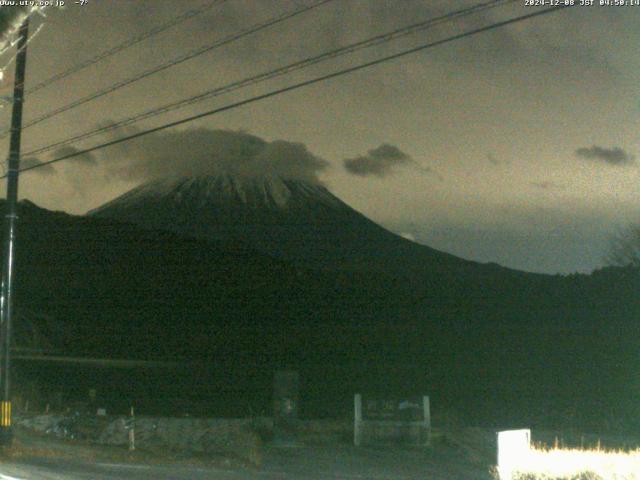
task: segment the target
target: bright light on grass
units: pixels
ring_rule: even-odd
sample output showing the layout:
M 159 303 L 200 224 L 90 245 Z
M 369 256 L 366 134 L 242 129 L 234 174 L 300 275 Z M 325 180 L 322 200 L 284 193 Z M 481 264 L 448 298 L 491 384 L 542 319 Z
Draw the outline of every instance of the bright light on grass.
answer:
M 500 472 L 501 480 L 507 479 L 520 480 L 562 480 L 566 479 L 579 480 L 640 480 L 640 450 L 628 452 L 616 451 L 608 451 L 597 449 L 592 450 L 531 448 L 526 454 L 520 456 L 511 463 L 512 472 Z

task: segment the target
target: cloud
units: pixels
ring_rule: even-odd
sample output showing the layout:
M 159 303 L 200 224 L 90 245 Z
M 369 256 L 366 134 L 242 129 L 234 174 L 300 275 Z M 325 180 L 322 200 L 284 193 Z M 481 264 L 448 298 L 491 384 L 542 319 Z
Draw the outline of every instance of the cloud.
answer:
M 83 198 L 87 198 L 93 187 L 91 183 L 101 176 L 103 181 L 107 180 L 102 172 L 96 168 L 98 165 L 98 159 L 93 153 L 84 153 L 68 159 L 59 164 L 64 165 L 60 170 L 63 174 L 64 181 L 68 183 L 76 194 L 78 194 Z M 66 146 L 55 150 L 51 156 L 51 159 L 77 154 L 80 150 L 71 146 Z M 39 171 L 48 167 L 41 167 L 34 171 Z M 54 169 L 49 164 L 48 168 Z M 34 162 L 40 162 L 37 158 Z
M 91 153 L 84 153 L 68 159 L 66 162 L 68 163 L 72 163 L 91 166 L 97 164 L 97 160 L 95 156 Z M 67 147 L 62 147 L 56 150 L 53 155 L 53 158 L 65 157 L 65 156 L 77 154 L 80 150 L 74 147 L 66 146 Z
M 344 160 L 343 163 L 346 170 L 353 175 L 364 176 L 375 175 L 373 176 L 384 177 L 393 173 L 396 168 L 407 166 L 414 164 L 414 160 L 410 156 L 394 146 L 387 144 L 383 144 L 380 146 L 371 150 L 365 155 L 354 158 Z M 431 169 L 421 169 L 428 174 Z
M 511 160 L 503 158 L 499 158 L 494 154 L 490 152 L 486 154 L 486 158 L 490 164 L 495 165 L 493 166 L 509 165 L 511 164 Z
M 401 231 L 400 236 L 406 239 L 411 241 L 416 242 L 416 238 L 414 234 L 409 232 L 402 232 Z
M 632 164 L 635 160 L 636 157 L 619 147 L 609 148 L 605 148 L 594 145 L 592 147 L 588 148 L 583 147 L 576 150 L 575 154 L 579 157 L 587 160 L 603 162 L 610 165 L 620 166 Z
M 225 174 L 255 176 L 260 175 L 271 175 L 317 183 L 321 183 L 317 175 L 328 166 L 328 162 L 312 154 L 304 144 L 278 140 L 270 142 L 242 131 L 214 130 L 203 128 L 196 128 L 187 130 L 147 135 L 138 139 L 113 146 L 103 154 L 109 157 L 104 164 L 111 175 L 127 180 L 148 180 L 170 176 L 192 176 Z M 118 135 L 135 133 L 136 129 L 119 129 Z
M 490 163 L 494 165 L 498 165 L 501 163 L 492 153 L 488 153 L 487 155 L 487 159 Z
M 42 165 L 43 163 L 41 160 L 35 157 L 27 157 L 20 160 L 20 166 L 24 169 L 29 168 L 33 168 L 35 173 L 43 175 L 50 175 L 56 173 L 54 167 L 48 164 Z
M 563 186 L 551 181 L 533 181 L 535 182 L 530 182 L 530 185 L 537 188 L 546 190 L 555 189 L 561 189 L 565 188 Z

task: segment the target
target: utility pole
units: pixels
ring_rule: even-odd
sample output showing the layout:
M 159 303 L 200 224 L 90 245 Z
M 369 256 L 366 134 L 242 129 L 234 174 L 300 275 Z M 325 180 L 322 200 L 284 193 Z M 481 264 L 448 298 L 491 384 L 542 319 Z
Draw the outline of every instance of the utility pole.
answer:
M 18 181 L 20 162 L 20 149 L 23 107 L 29 18 L 27 16 L 19 31 L 18 50 L 16 62 L 10 144 L 8 160 L 5 225 L 4 230 L 3 266 L 0 299 L 0 446 L 11 446 L 12 440 L 10 382 L 10 358 L 14 268 L 15 242 L 15 227 L 17 215 Z

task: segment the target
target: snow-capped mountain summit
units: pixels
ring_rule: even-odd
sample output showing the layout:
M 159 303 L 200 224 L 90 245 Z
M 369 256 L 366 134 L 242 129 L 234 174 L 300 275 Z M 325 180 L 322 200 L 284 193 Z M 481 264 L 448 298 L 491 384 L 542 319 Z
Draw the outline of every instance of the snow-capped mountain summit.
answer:
M 304 203 L 318 203 L 330 207 L 340 208 L 340 205 L 347 206 L 321 185 L 301 180 L 289 180 L 276 176 L 248 176 L 227 174 L 211 176 L 165 178 L 144 184 L 89 213 L 96 214 L 114 208 L 120 209 L 150 201 L 155 202 L 161 200 L 173 203 L 191 203 L 192 207 L 202 207 L 207 208 L 213 205 L 247 207 L 255 209 L 283 209 L 300 207 Z
M 131 222 L 148 228 L 170 230 L 181 234 L 202 238 L 241 242 L 266 253 L 305 265 L 322 268 L 395 269 L 417 269 L 426 262 L 430 268 L 459 266 L 470 263 L 458 258 L 409 241 L 386 230 L 347 205 L 320 184 L 296 179 L 288 179 L 273 175 L 267 176 L 217 175 L 161 179 L 144 184 L 92 211 L 89 215 Z

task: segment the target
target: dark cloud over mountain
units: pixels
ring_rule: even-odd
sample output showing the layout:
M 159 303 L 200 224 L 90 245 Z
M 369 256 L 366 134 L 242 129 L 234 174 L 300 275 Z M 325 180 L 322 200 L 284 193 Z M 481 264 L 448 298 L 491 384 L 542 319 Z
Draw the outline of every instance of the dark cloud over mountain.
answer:
M 588 148 L 583 147 L 576 150 L 575 153 L 578 157 L 587 160 L 602 162 L 611 165 L 619 166 L 632 164 L 635 160 L 635 156 L 627 152 L 620 147 L 606 148 L 594 145 Z
M 21 159 L 21 168 L 27 169 L 28 168 L 33 168 L 35 172 L 41 175 L 48 175 L 53 174 L 56 172 L 53 166 L 49 165 L 43 165 L 43 162 L 39 159 L 35 157 L 28 157 Z
M 328 162 L 312 154 L 304 144 L 277 140 L 270 142 L 242 131 L 214 130 L 203 128 L 149 135 L 133 141 L 114 146 L 106 154 L 110 159 L 104 164 L 111 174 L 127 180 L 148 180 L 170 176 L 190 176 L 223 174 L 244 175 L 274 175 L 286 178 L 302 180 L 314 183 L 321 183 L 317 175 L 328 166 Z M 131 129 L 126 133 L 134 133 Z
M 97 160 L 95 156 L 91 153 L 83 153 L 70 158 L 66 161 L 76 164 L 79 164 L 91 166 L 97 164 Z M 80 150 L 74 147 L 70 146 L 66 146 L 56 150 L 53 156 L 54 158 L 65 157 L 65 156 L 77 154 Z
M 366 155 L 344 160 L 343 163 L 345 168 L 349 173 L 360 176 L 367 176 L 372 175 L 380 177 L 384 177 L 393 173 L 396 168 L 410 165 L 415 162 L 409 155 L 403 152 L 397 147 L 387 144 L 384 144 L 374 149 L 368 151 Z

